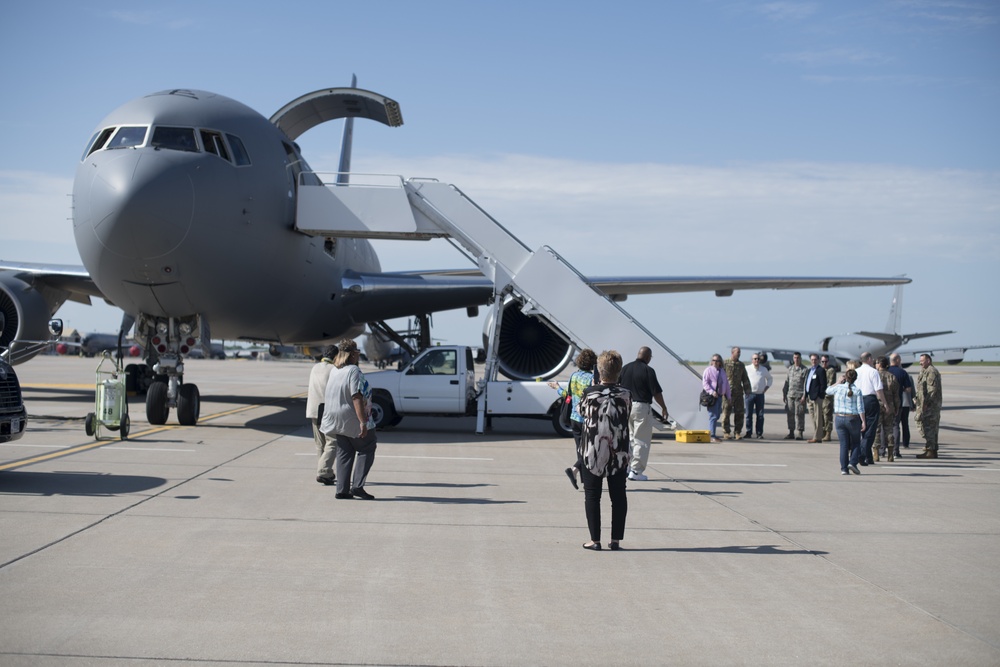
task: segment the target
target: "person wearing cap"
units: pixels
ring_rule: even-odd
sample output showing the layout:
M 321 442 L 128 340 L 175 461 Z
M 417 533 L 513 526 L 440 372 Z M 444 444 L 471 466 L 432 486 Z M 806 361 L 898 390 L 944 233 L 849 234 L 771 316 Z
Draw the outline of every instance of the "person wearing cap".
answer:
M 364 488 L 367 477 L 374 461 L 377 446 L 374 424 L 371 420 L 371 388 L 358 366 L 360 354 L 356 341 L 345 339 L 338 344 L 339 350 L 335 358 L 324 395 L 325 410 L 320 429 L 329 437 L 335 438 L 337 447 L 336 462 L 336 499 L 357 498 L 367 500 L 375 499 Z
M 336 345 L 324 347 L 321 358 L 312 368 L 310 373 L 306 406 L 306 417 L 311 420 L 313 434 L 318 456 L 318 464 L 316 481 L 321 484 L 328 485 L 335 485 L 335 474 L 333 468 L 336 455 L 336 440 L 326 436 L 320 428 L 324 409 L 324 395 L 330 373 L 333 368 L 333 360 L 339 350 Z

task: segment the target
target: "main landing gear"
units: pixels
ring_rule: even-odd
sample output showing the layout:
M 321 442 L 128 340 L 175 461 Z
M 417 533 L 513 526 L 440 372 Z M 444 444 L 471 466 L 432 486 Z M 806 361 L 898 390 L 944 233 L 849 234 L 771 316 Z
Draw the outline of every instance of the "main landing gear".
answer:
M 183 383 L 183 365 L 177 358 L 161 357 L 154 369 L 156 375 L 146 391 L 146 409 L 147 421 L 152 425 L 164 425 L 169 417 L 170 408 L 175 407 L 179 424 L 186 426 L 196 425 L 200 416 L 200 393 L 196 385 Z

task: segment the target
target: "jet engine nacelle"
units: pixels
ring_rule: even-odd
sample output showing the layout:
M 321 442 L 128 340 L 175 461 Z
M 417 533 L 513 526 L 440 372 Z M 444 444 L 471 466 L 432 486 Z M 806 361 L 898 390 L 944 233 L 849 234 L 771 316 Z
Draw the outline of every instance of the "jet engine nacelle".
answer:
M 0 348 L 10 348 L 12 341 L 49 341 L 48 321 L 66 298 L 53 295 L 46 295 L 12 272 L 0 272 L 0 342 Z M 44 349 L 44 346 L 19 346 L 12 350 L 10 356 L 12 364 L 22 363 L 32 358 Z
M 565 368 L 572 359 L 575 348 L 543 318 L 524 314 L 521 308 L 521 303 L 513 299 L 508 299 L 503 306 L 498 348 L 499 370 L 507 377 L 515 380 L 548 379 L 553 377 Z M 488 347 L 488 333 L 492 323 L 488 317 L 484 331 L 484 347 Z

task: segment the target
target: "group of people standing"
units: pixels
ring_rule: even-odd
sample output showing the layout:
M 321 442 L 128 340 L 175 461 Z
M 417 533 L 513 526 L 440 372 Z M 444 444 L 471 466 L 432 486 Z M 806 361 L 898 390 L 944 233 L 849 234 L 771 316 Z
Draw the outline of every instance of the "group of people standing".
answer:
M 322 358 L 311 369 L 305 416 L 311 420 L 318 457 L 317 482 L 324 485 L 336 485 L 336 499 L 375 499 L 363 488 L 374 461 L 377 446 L 374 423 L 371 418 L 371 388 L 358 366 L 360 351 L 355 340 L 345 339 L 336 346 L 326 347 Z
M 921 370 L 915 383 L 901 365 L 901 358 L 898 354 L 878 359 L 876 371 L 871 353 L 863 353 L 859 361 L 848 362 L 848 369 L 839 383 L 828 388 L 826 393 L 834 398 L 835 424 L 840 442 L 841 475 L 860 474 L 859 466 L 873 465 L 883 455 L 889 463 L 900 457 L 899 446 L 909 447 L 908 413 L 912 408 L 916 413 L 916 423 L 925 442 L 925 450 L 915 458 L 934 459 L 938 458 L 938 431 L 942 399 L 940 374 L 933 365 L 931 357 L 924 353 L 920 358 Z
M 716 436 L 716 429 L 721 419 L 725 439 L 750 439 L 755 435 L 757 439 L 763 439 L 765 393 L 773 385 L 773 378 L 765 365 L 766 359 L 762 353 L 753 353 L 750 368 L 740 361 L 741 351 L 740 347 L 733 347 L 729 359 L 723 361 L 720 355 L 713 355 L 709 367 L 702 373 L 702 389 L 717 399 L 713 405 L 708 407 L 710 438 L 712 442 L 721 442 Z M 733 429 L 729 428 L 731 415 Z M 742 433 L 745 421 L 746 433 Z
M 901 365 L 899 354 L 880 359 L 877 371 L 871 353 L 864 353 L 858 362 L 851 362 L 839 382 L 827 356 L 811 355 L 812 367 L 803 367 L 800 354 L 795 352 L 783 390 L 790 439 L 803 439 L 805 410 L 811 413 L 815 434 L 809 442 L 828 440 L 834 427 L 840 441 L 841 472 L 860 474 L 857 466 L 873 464 L 882 454 L 890 461 L 899 455 L 898 446 L 909 447 L 908 411 L 912 405 L 926 446 L 919 458 L 937 458 L 937 435 L 941 403 L 940 376 L 927 354 L 919 358 L 922 369 L 915 385 Z M 610 549 L 619 550 L 624 534 L 627 512 L 626 480 L 644 481 L 653 430 L 653 403 L 660 405 L 660 420 L 667 422 L 669 415 L 655 371 L 650 365 L 652 350 L 644 345 L 635 360 L 625 365 L 619 352 L 582 349 L 576 359 L 577 368 L 564 390 L 558 383 L 548 383 L 572 400 L 571 423 L 576 452 L 575 462 L 565 471 L 575 489 L 582 483 L 590 540 L 582 545 L 587 550 L 601 550 L 601 497 L 606 479 L 612 508 Z M 310 373 L 306 415 L 311 420 L 318 458 L 316 482 L 336 486 L 336 499 L 375 499 L 364 489 L 377 449 L 370 386 L 358 366 L 361 354 L 355 341 L 348 339 L 326 349 Z M 702 376 L 703 391 L 716 398 L 708 408 L 710 435 L 712 442 L 721 416 L 726 439 L 763 438 L 764 395 L 774 382 L 762 353 L 754 353 L 750 368 L 740 361 L 740 347 L 733 347 L 728 361 L 715 354 Z

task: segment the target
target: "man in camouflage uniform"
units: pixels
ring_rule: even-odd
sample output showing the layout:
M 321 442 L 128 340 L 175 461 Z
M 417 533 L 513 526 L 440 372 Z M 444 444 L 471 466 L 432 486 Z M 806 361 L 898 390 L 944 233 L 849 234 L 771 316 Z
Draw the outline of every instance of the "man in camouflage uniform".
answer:
M 750 390 L 750 384 L 747 374 L 745 364 L 739 360 L 741 351 L 739 347 L 733 347 L 731 351 L 731 357 L 723 363 L 731 391 L 731 398 L 723 398 L 722 420 L 724 439 L 731 439 L 730 420 L 730 414 L 733 413 L 735 440 L 743 439 L 743 429 L 745 417 L 745 408 L 744 397 Z
M 786 380 L 782 391 L 786 412 L 789 434 L 783 439 L 790 440 L 795 439 L 804 440 L 804 432 L 806 405 L 806 399 L 804 393 L 805 382 L 809 369 L 803 366 L 801 362 L 801 355 L 798 351 L 793 356 L 793 364 L 788 368 Z M 794 435 L 797 429 L 798 436 Z
M 885 455 L 887 462 L 893 462 L 895 457 L 898 453 L 898 445 L 895 441 L 893 430 L 893 426 L 900 407 L 899 388 L 898 382 L 893 374 L 889 370 L 889 358 L 884 356 L 879 358 L 877 365 L 878 371 L 883 384 L 885 402 L 881 407 L 881 412 L 873 448 L 873 457 L 875 461 L 880 461 L 880 455 Z
M 831 441 L 832 432 L 834 420 L 834 395 L 826 395 L 823 406 L 825 429 L 823 441 Z M 829 356 L 825 354 L 821 356 L 820 363 L 823 369 L 825 369 L 827 380 L 827 387 L 834 386 L 837 382 L 837 375 L 836 371 L 829 363 Z
M 921 369 L 916 384 L 916 393 L 914 397 L 916 420 L 920 432 L 925 441 L 925 449 L 922 454 L 918 454 L 915 458 L 937 458 L 938 444 L 938 433 L 942 400 L 942 394 L 940 374 L 933 365 L 929 355 L 923 354 L 920 358 Z

